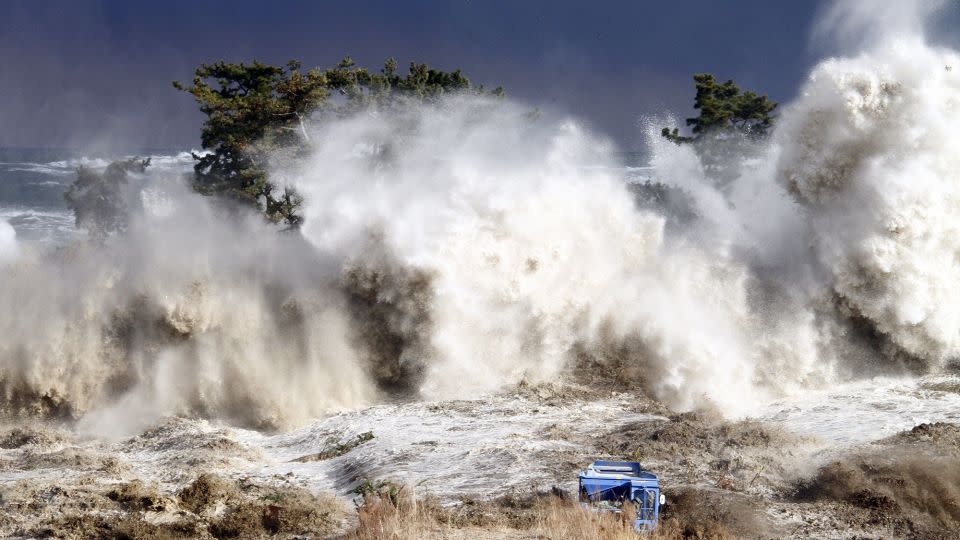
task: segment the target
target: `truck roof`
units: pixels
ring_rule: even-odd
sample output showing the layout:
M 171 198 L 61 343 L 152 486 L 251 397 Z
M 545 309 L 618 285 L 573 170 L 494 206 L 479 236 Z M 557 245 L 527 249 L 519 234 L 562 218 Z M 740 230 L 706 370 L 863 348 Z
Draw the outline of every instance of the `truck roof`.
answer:
M 658 477 L 653 473 L 644 469 L 639 462 L 619 461 L 597 460 L 589 465 L 586 470 L 580 473 L 581 479 L 599 479 L 622 480 L 630 480 L 636 483 L 647 485 L 658 485 Z

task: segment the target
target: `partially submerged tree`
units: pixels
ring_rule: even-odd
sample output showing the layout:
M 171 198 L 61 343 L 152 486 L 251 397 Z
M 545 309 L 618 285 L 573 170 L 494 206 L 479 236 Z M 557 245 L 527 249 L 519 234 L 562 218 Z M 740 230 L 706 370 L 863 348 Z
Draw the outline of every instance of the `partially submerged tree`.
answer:
M 693 144 L 708 174 L 723 182 L 730 181 L 739 169 L 735 162 L 759 141 L 766 137 L 776 118 L 773 114 L 778 104 L 766 96 L 750 91 L 743 91 L 731 80 L 720 83 L 712 74 L 703 73 L 694 75 L 696 94 L 694 107 L 700 114 L 685 121 L 691 131 L 691 135 L 683 135 L 677 127 L 672 128 L 664 127 L 660 133 L 663 137 L 678 144 Z
M 130 158 L 112 162 L 101 172 L 82 166 L 77 169 L 77 178 L 64 195 L 68 206 L 74 213 L 77 227 L 87 230 L 91 237 L 100 242 L 109 236 L 126 230 L 129 217 L 129 193 L 127 187 L 129 173 L 143 173 L 150 164 L 150 159 Z
M 197 67 L 192 86 L 187 87 L 176 81 L 173 86 L 192 94 L 200 105 L 200 109 L 206 116 L 201 135 L 201 146 L 210 152 L 200 155 L 194 154 L 194 188 L 202 194 L 223 196 L 241 203 L 259 207 L 270 220 L 299 226 L 299 218 L 296 211 L 301 203 L 300 196 L 288 189 L 280 190 L 269 180 L 265 169 L 269 150 L 274 147 L 295 145 L 301 136 L 303 116 L 327 100 L 329 93 L 324 75 L 317 70 L 301 73 L 298 64 L 292 62 L 285 67 L 272 66 L 256 62 L 250 65 L 220 62 Z
M 174 81 L 174 86 L 193 95 L 206 116 L 200 141 L 207 154 L 195 155 L 194 186 L 199 193 L 222 196 L 259 208 L 269 220 L 296 228 L 303 221 L 298 209 L 302 204 L 302 197 L 289 187 L 280 188 L 268 177 L 269 158 L 281 151 L 295 158 L 303 152 L 309 137 L 305 122 L 314 112 L 323 111 L 342 116 L 373 107 L 380 108 L 396 106 L 410 101 L 421 102 L 454 92 L 484 92 L 482 87 L 474 88 L 460 70 L 446 72 L 429 68 L 424 64 L 411 63 L 406 77 L 398 76 L 396 60 L 389 59 L 379 74 L 356 66 L 348 56 L 334 67 L 326 70 L 315 68 L 303 73 L 299 62 L 291 61 L 284 68 L 256 62 L 249 64 L 220 62 L 198 66 L 191 86 Z M 497 88 L 490 94 L 501 95 L 503 89 Z
M 700 111 L 697 117 L 686 119 L 686 125 L 691 128 L 693 136 L 682 136 L 676 127 L 672 129 L 664 127 L 661 134 L 666 138 L 678 143 L 695 142 L 706 136 L 741 136 L 753 139 L 760 138 L 766 135 L 775 118 L 772 114 L 778 105 L 765 95 L 761 96 L 751 91 L 742 91 L 731 79 L 720 84 L 712 74 L 701 73 L 694 75 L 696 94 L 694 108 Z
M 660 212 L 666 219 L 666 226 L 671 229 L 678 229 L 689 224 L 697 219 L 696 202 L 690 193 L 682 188 L 651 180 L 629 183 L 626 188 L 634 197 L 634 201 L 638 208 Z

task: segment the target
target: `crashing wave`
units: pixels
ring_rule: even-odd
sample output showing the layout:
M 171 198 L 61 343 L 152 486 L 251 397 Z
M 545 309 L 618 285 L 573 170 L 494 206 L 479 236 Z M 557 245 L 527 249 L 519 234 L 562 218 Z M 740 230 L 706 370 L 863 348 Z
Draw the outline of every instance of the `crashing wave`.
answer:
M 553 380 L 577 366 L 594 366 L 638 383 L 676 410 L 714 404 L 730 415 L 749 414 L 765 401 L 852 375 L 869 375 L 907 363 L 933 369 L 960 354 L 960 300 L 953 286 L 960 278 L 958 155 L 952 135 L 960 87 L 957 54 L 903 36 L 855 57 L 826 60 L 814 69 L 799 98 L 783 111 L 776 134 L 721 191 L 708 180 L 694 150 L 652 137 L 652 178 L 686 192 L 696 210 L 667 230 L 664 213 L 636 202 L 612 145 L 566 117 L 532 119 L 515 103 L 460 96 L 420 108 L 327 121 L 313 127 L 309 157 L 295 165 L 277 163 L 274 178 L 297 187 L 307 200 L 302 235 L 283 235 L 253 215 L 226 215 L 177 181 L 180 170 L 155 170 L 144 186 L 144 211 L 132 217 L 128 233 L 100 246 L 78 245 L 49 254 L 32 254 L 2 268 L 1 303 L 12 307 L 0 322 L 0 407 L 7 413 L 112 419 L 178 413 L 216 417 L 255 427 L 284 427 L 333 410 L 393 397 L 447 398 L 493 391 L 515 382 Z

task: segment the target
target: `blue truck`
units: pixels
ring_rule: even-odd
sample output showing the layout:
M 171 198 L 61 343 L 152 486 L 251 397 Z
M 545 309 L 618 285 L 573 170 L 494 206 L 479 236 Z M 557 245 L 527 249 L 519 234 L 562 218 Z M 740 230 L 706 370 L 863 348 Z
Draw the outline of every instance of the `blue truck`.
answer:
M 658 477 L 653 473 L 644 469 L 639 462 L 597 460 L 579 474 L 579 501 L 585 506 L 598 511 L 623 512 L 623 504 L 633 504 L 637 514 L 634 527 L 637 532 L 651 531 L 656 528 L 659 518 L 661 506 L 665 504 L 665 497 L 661 492 Z

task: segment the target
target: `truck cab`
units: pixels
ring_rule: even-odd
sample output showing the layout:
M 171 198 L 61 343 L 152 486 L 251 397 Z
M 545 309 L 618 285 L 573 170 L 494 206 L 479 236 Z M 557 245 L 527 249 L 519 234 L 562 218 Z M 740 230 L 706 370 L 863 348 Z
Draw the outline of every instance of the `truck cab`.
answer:
M 579 476 L 579 499 L 582 505 L 598 511 L 623 512 L 623 504 L 633 504 L 637 515 L 634 525 L 636 532 L 652 531 L 658 523 L 661 506 L 666 502 L 661 492 L 658 477 L 653 473 L 642 468 L 641 464 L 637 462 L 599 460 L 590 464 Z

